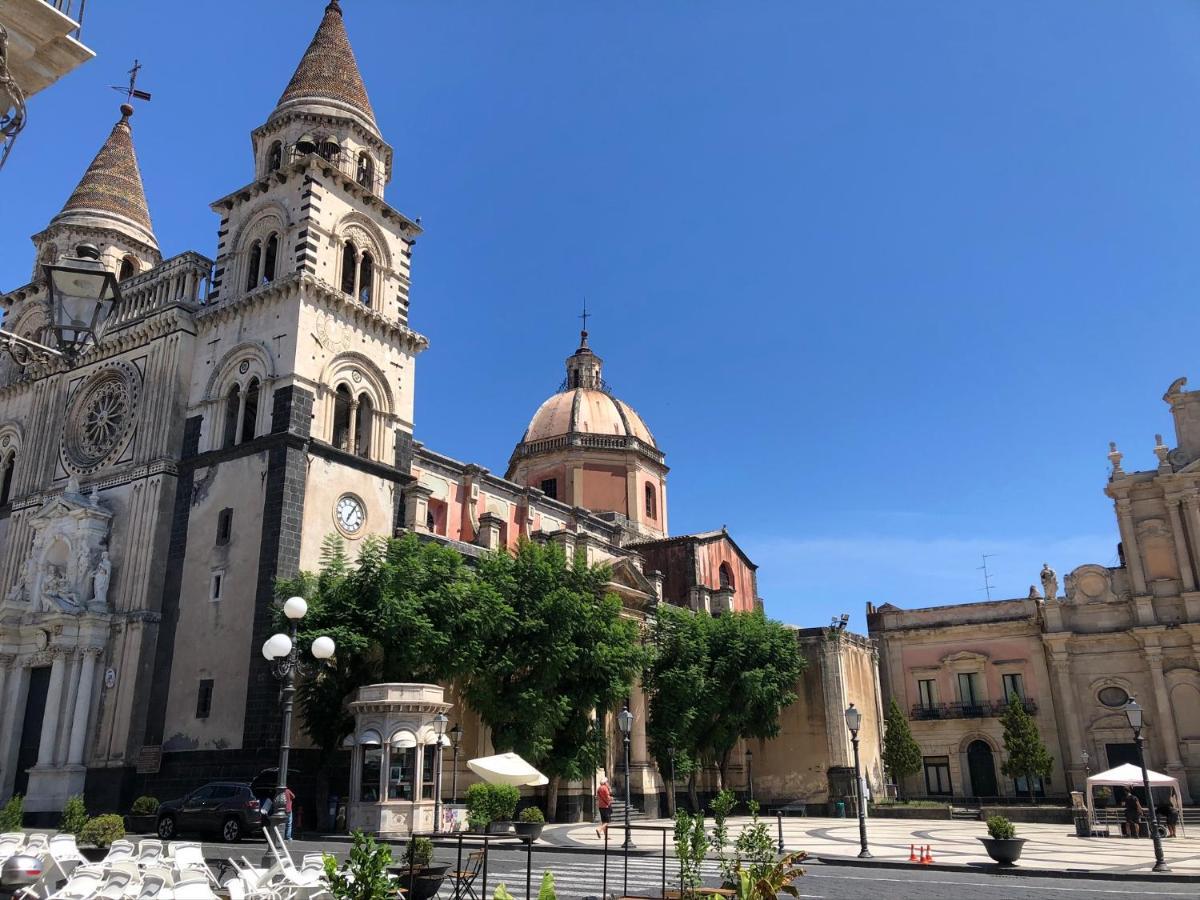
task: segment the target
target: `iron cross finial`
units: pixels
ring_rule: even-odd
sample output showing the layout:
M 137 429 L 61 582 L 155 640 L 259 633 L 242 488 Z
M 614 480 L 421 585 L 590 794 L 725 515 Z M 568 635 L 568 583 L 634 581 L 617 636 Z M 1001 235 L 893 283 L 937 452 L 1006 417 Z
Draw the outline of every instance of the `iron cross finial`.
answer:
M 136 99 L 148 101 L 152 98 L 150 93 L 136 88 L 136 82 L 142 66 L 136 57 L 132 68 L 128 70 L 129 78 L 128 86 L 111 86 L 113 89 L 126 95 L 126 106 L 131 105 L 131 100 Z
M 587 321 L 590 315 L 587 311 L 586 300 L 586 296 L 583 301 L 583 310 L 580 316 L 583 323 L 583 331 L 586 335 L 587 329 Z

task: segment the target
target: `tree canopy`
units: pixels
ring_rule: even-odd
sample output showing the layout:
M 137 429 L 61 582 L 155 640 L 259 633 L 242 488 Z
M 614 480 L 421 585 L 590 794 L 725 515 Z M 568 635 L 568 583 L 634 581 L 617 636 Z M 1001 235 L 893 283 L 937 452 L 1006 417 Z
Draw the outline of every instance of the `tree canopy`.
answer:
M 708 762 L 717 764 L 724 782 L 730 755 L 740 738 L 771 738 L 778 733 L 780 712 L 798 699 L 794 688 L 805 667 L 793 631 L 757 612 L 731 613 L 714 617 L 662 604 L 652 626 L 650 656 L 643 681 L 651 696 L 648 729 L 651 750 L 662 765 L 667 762 L 668 749 L 675 748 L 677 775 L 692 771 L 696 765 Z
M 921 749 L 914 739 L 906 717 L 895 699 L 891 698 L 886 712 L 883 757 L 884 766 L 898 787 L 902 785 L 903 780 L 921 770 L 923 761 Z
M 1046 778 L 1051 774 L 1054 760 L 1043 743 L 1035 721 L 1027 711 L 1021 698 L 1015 693 L 1010 696 L 1001 720 L 1004 733 L 1004 743 L 1008 758 L 1002 763 L 1001 772 L 1014 779 L 1025 778 L 1029 795 L 1032 801 L 1034 795 L 1036 778 Z

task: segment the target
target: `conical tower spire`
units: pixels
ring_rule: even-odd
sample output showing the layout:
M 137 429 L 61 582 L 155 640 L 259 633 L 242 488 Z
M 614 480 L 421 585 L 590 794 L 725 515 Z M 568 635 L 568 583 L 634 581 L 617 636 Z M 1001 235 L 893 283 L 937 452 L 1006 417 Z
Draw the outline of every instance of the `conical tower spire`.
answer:
M 331 107 L 333 111 L 357 113 L 373 131 L 377 131 L 374 113 L 345 29 L 341 8 L 338 0 L 330 0 L 325 10 L 323 18 L 311 42 L 278 102 L 272 118 L 284 111 L 298 107 Z
M 158 250 L 158 245 L 154 234 L 129 122 L 134 108 L 124 103 L 120 108 L 122 115 L 58 215 L 52 220 L 51 224 L 112 228 Z

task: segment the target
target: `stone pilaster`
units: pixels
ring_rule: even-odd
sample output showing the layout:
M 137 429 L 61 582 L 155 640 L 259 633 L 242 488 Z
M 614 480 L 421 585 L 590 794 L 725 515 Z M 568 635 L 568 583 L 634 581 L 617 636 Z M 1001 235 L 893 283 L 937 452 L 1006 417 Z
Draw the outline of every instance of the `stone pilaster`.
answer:
M 1115 502 L 1117 512 L 1118 522 L 1124 553 L 1125 561 L 1130 574 L 1134 595 L 1138 596 L 1146 594 L 1146 584 L 1134 527 L 1132 519 L 1132 502 L 1127 498 L 1119 498 Z
M 429 533 L 427 522 L 429 508 L 428 503 L 432 494 L 432 490 L 419 484 L 415 483 L 405 486 L 404 491 L 404 525 L 406 530 L 418 533 Z
M 1068 746 L 1060 746 L 1060 758 L 1073 786 L 1085 783 L 1086 776 L 1080 760 L 1080 752 L 1085 748 L 1084 739 L 1076 712 L 1078 707 L 1074 700 L 1070 672 L 1070 656 L 1067 643 L 1070 638 L 1070 633 L 1045 634 L 1043 638 L 1049 660 L 1050 673 L 1055 682 L 1054 686 L 1046 685 L 1053 699 L 1060 741 L 1065 734 Z
M 1184 591 L 1189 592 L 1195 590 L 1196 585 L 1194 576 L 1180 509 L 1180 497 L 1172 496 L 1166 499 L 1172 531 L 1173 541 L 1177 562 Z

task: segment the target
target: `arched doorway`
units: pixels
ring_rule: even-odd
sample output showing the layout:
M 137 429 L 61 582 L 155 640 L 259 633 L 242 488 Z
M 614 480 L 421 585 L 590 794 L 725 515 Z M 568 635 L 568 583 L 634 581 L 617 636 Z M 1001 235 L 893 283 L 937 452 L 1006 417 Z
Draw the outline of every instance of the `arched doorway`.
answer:
M 967 758 L 971 789 L 973 796 L 978 797 L 998 797 L 997 783 L 992 750 L 984 740 L 975 740 L 967 748 Z

